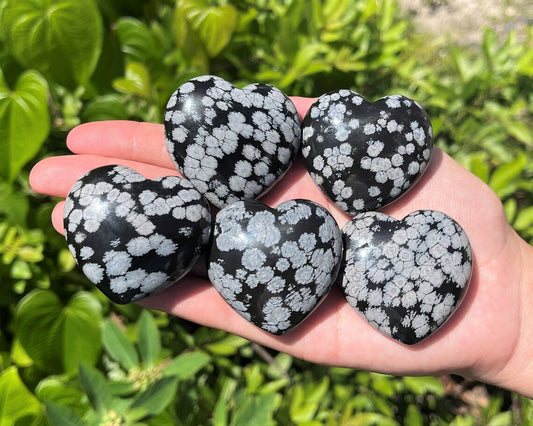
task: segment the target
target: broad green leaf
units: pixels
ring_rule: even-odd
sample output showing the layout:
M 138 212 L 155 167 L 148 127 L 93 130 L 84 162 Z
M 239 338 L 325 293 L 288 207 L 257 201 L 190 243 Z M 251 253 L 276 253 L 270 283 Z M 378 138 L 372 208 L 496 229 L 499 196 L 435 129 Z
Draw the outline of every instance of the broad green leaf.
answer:
M 74 295 L 65 307 L 54 292 L 47 290 L 34 290 L 21 300 L 17 307 L 15 328 L 18 338 L 27 353 L 42 370 L 50 373 L 75 372 L 80 361 L 94 366 L 99 357 L 101 349 L 101 335 L 100 326 L 102 317 L 101 306 L 91 294 L 86 292 L 80 292 Z
M 133 408 L 141 408 L 146 410 L 150 415 L 156 415 L 162 412 L 173 400 L 177 390 L 178 379 L 174 377 L 164 377 L 157 381 L 150 386 L 137 398 L 135 400 L 131 406 Z
M 147 310 L 143 310 L 138 322 L 138 345 L 141 358 L 145 366 L 152 367 L 158 362 L 161 349 L 160 335 L 159 330 L 151 314 Z
M 48 135 L 50 128 L 50 121 L 47 97 L 47 84 L 43 77 L 35 71 L 27 71 L 20 76 L 13 91 L 8 87 L 0 69 L 0 177 L 10 181 L 14 180 L 18 173 L 25 164 L 36 155 Z
M 104 324 L 102 338 L 103 343 L 106 350 L 112 358 L 120 364 L 124 369 L 129 370 L 140 365 L 137 353 L 134 346 L 126 336 L 120 329 L 117 324 L 109 319 L 107 319 Z
M 73 409 L 67 406 L 60 405 L 52 402 L 46 402 L 45 404 L 48 421 L 49 421 L 51 426 L 81 426 L 85 425 L 80 415 Z
M 179 25 L 183 25 L 185 19 L 187 23 L 190 31 L 194 31 L 202 43 L 209 57 L 215 57 L 229 42 L 235 29 L 237 22 L 238 13 L 234 6 L 229 4 L 220 6 L 208 6 L 204 0 L 178 0 L 176 10 L 178 17 Z
M 136 19 L 129 17 L 120 18 L 116 25 L 116 29 L 121 49 L 132 61 L 143 62 L 153 57 L 157 58 L 162 56 L 163 52 L 159 47 L 157 40 L 146 24 Z
M 185 380 L 191 378 L 199 371 L 210 363 L 211 357 L 205 353 L 196 351 L 182 354 L 176 358 L 162 371 L 165 376 L 173 376 L 177 377 L 181 380 Z
M 15 424 L 17 420 L 27 416 L 37 416 L 41 411 L 41 405 L 34 395 L 29 391 L 20 378 L 17 368 L 13 366 L 6 369 L 0 375 L 0 426 L 11 426 Z
M 2 23 L 6 31 L 7 45 L 15 57 L 24 67 L 36 69 L 49 79 L 67 87 L 73 88 L 87 83 L 95 68 L 101 52 L 103 31 L 102 20 L 94 0 L 7 0 L 2 16 Z
M 112 400 L 105 377 L 100 371 L 92 367 L 80 363 L 79 368 L 79 376 L 81 384 L 86 392 L 92 407 L 100 414 L 104 413 L 109 409 L 114 407 L 111 406 Z
M 263 425 L 268 425 L 273 424 L 273 415 L 278 403 L 278 394 L 269 394 L 267 395 L 247 395 L 242 403 L 238 405 L 230 424 L 234 426 Z
M 39 400 L 48 403 L 50 402 L 56 405 L 63 406 L 68 406 L 72 408 L 75 408 L 82 412 L 87 408 L 87 403 L 84 397 L 85 393 L 70 384 L 63 375 L 61 376 L 49 376 L 40 381 L 35 390 L 35 394 Z

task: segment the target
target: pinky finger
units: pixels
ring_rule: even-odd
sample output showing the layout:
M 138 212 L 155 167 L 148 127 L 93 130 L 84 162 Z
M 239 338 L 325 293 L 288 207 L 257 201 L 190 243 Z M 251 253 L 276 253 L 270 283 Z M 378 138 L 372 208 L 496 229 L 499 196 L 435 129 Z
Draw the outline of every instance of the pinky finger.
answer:
M 65 202 L 63 201 L 58 202 L 52 211 L 51 218 L 53 226 L 57 232 L 64 235 L 63 217 L 64 207 Z

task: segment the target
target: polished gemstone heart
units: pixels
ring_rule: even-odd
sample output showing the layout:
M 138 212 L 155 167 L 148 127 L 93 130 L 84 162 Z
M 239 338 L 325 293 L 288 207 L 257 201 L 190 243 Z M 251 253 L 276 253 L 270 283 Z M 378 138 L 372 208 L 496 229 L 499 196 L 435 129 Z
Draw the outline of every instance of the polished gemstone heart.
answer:
M 373 103 L 368 101 L 358 94 L 347 89 L 322 95 L 310 108 L 303 121 L 302 150 L 308 171 L 315 182 L 341 209 L 352 215 L 365 211 L 375 210 L 392 202 L 408 190 L 423 173 L 429 161 L 433 144 L 432 128 L 428 116 L 416 102 L 405 97 L 397 95 L 388 96 Z
M 267 84 L 253 84 L 240 89 L 219 77 L 203 76 L 188 81 L 176 90 L 168 102 L 164 119 L 167 150 L 178 169 L 212 204 L 219 208 L 238 200 L 253 200 L 267 191 L 290 167 L 300 146 L 300 121 L 295 107 L 291 100 L 279 90 Z
M 401 222 L 382 213 L 374 212 L 360 213 L 343 227 L 345 249 L 344 260 L 344 269 L 338 280 L 350 305 L 362 315 L 372 325 L 385 334 L 405 344 L 411 345 L 419 342 L 437 330 L 457 308 L 466 292 L 472 269 L 472 256 L 469 241 L 465 231 L 452 219 L 439 211 L 421 210 L 409 214 Z
M 71 189 L 66 199 L 64 214 L 64 225 L 68 247 L 87 278 L 115 303 L 127 303 L 137 300 L 163 289 L 186 274 L 197 263 L 210 238 L 211 217 L 208 204 L 190 182 L 182 178 L 172 176 L 149 180 L 129 168 L 118 166 L 105 166 L 91 171 L 78 180 Z
M 334 219 L 322 206 L 307 200 L 290 200 L 272 209 L 256 201 L 240 201 L 226 207 L 217 214 L 214 225 L 213 240 L 209 261 L 208 274 L 212 283 L 228 304 L 247 320 L 273 334 L 283 334 L 301 322 L 320 302 L 328 292 L 338 273 L 342 252 L 342 235 Z

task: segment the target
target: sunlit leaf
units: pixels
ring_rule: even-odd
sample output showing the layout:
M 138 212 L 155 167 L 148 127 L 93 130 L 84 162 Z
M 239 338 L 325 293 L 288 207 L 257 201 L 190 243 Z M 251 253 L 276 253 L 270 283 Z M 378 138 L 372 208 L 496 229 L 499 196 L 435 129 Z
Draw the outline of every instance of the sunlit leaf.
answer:
M 73 87 L 87 83 L 95 68 L 102 49 L 102 37 L 103 31 L 102 20 L 98 8 L 93 0 L 7 0 L 2 15 L 2 22 L 6 32 L 8 46 L 16 58 L 24 67 L 38 69 L 45 77 L 68 87 Z
M 8 87 L 1 70 L 0 71 L 0 177 L 10 181 L 14 180 L 20 170 L 28 161 L 34 157 L 44 142 L 50 130 L 50 121 L 47 97 L 47 83 L 41 75 L 34 71 L 25 72 L 19 78 L 13 90 Z

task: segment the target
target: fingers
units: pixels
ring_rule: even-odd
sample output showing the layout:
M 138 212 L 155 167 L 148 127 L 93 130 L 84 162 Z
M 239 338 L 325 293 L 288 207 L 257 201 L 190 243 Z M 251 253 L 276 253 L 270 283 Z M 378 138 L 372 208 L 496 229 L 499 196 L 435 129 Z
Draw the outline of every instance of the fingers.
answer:
M 296 97 L 290 97 L 290 98 L 296 107 L 301 121 L 307 112 L 309 108 L 316 100 L 316 98 Z
M 67 137 L 67 146 L 74 154 L 93 154 L 106 157 L 117 158 L 149 164 L 159 167 L 174 169 L 175 167 L 168 154 L 165 146 L 164 127 L 159 124 L 130 121 L 103 121 L 83 124 L 73 129 Z
M 455 337 L 451 336 L 449 327 L 443 328 L 425 341 L 415 347 L 401 345 L 379 333 L 354 310 L 346 302 L 339 290 L 334 288 L 323 302 L 306 320 L 293 330 L 282 336 L 276 336 L 266 332 L 246 321 L 227 304 L 208 281 L 204 279 L 187 277 L 163 291 L 139 302 L 142 306 L 165 311 L 179 317 L 210 327 L 222 329 L 275 349 L 313 362 L 379 371 L 395 374 L 429 374 L 435 372 L 435 365 L 439 364 L 443 370 L 450 371 L 457 370 L 459 362 L 453 354 L 458 352 L 469 337 L 468 330 L 463 330 L 455 333 Z M 438 340 L 442 345 L 435 345 Z M 441 353 L 445 347 L 445 353 Z
M 62 202 L 57 203 L 52 212 L 51 218 L 54 229 L 59 233 L 63 235 L 64 235 L 63 216 L 64 207 L 65 201 L 60 201 Z
M 74 154 L 83 154 L 96 155 L 113 158 L 119 158 L 130 161 L 140 162 L 160 167 L 172 169 L 175 167 L 166 150 L 165 143 L 164 126 L 159 124 L 130 121 L 103 121 L 82 124 L 71 131 L 67 138 L 67 146 Z M 291 99 L 294 103 L 302 120 L 309 107 L 316 100 L 312 98 L 292 97 Z
M 48 158 L 41 161 L 34 166 L 30 174 L 30 184 L 36 192 L 58 197 L 65 197 L 72 186 L 79 178 L 89 171 L 96 168 L 107 165 L 121 165 L 132 168 L 147 178 L 151 179 L 162 176 L 180 175 L 174 167 L 168 168 L 122 158 L 115 158 L 98 155 L 77 155 L 75 156 L 61 156 Z

